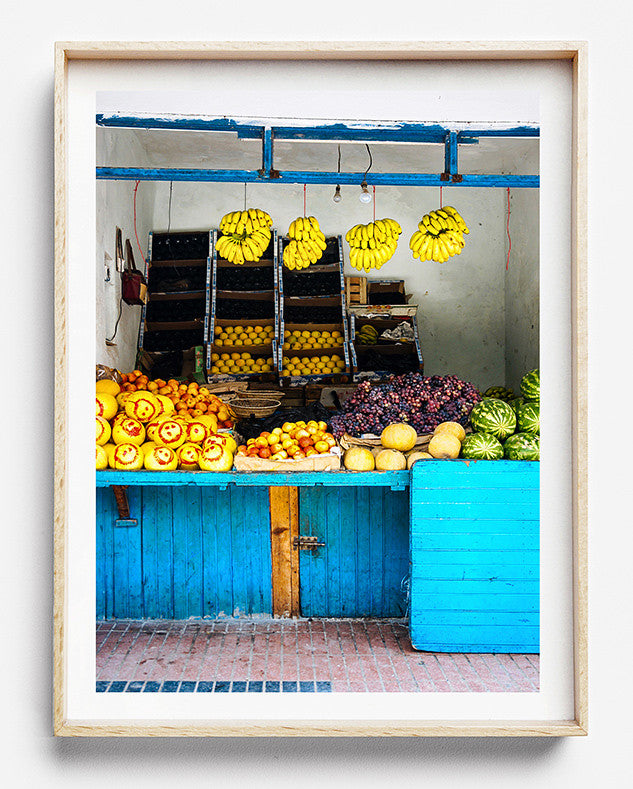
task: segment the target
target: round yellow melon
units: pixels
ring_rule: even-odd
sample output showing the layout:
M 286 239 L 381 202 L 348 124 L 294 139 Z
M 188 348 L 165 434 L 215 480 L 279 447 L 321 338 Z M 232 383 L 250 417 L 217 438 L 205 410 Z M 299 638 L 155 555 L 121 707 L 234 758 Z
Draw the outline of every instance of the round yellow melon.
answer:
M 156 446 L 144 456 L 144 465 L 147 470 L 156 471 L 172 471 L 177 469 L 178 465 L 178 459 L 175 452 L 171 448 L 164 446 Z
M 105 393 L 111 395 L 115 397 L 121 392 L 121 388 L 119 384 L 113 380 L 107 379 L 103 379 L 96 382 L 96 394 Z
M 96 445 L 104 445 L 109 442 L 111 435 L 111 427 L 108 421 L 103 416 L 96 416 Z
M 428 450 L 432 457 L 438 459 L 454 459 L 458 457 L 461 449 L 461 442 L 451 433 L 447 431 L 441 431 L 432 437 L 429 443 Z
M 203 446 L 205 448 L 212 443 L 217 443 L 226 448 L 233 455 L 237 449 L 237 444 L 231 433 L 216 433 L 208 435 Z
M 106 453 L 108 465 L 110 468 L 114 468 L 114 453 L 117 445 L 113 443 L 108 443 L 102 446 Z
M 142 452 L 144 457 L 146 456 L 149 451 L 156 447 L 156 446 L 155 442 L 151 441 L 147 441 L 141 445 L 140 448 Z
M 416 431 L 412 426 L 405 423 L 397 423 L 388 426 L 382 431 L 381 440 L 383 447 L 404 452 L 412 449 L 416 443 L 417 437 Z
M 143 468 L 144 461 L 143 454 L 138 445 L 131 443 L 121 443 L 116 446 L 113 455 L 113 465 L 116 470 L 138 470 Z
M 346 469 L 356 471 L 373 471 L 375 468 L 375 460 L 372 451 L 364 447 L 358 446 L 353 446 L 344 452 L 343 463 Z
M 156 416 L 149 422 L 145 426 L 147 438 L 151 441 L 154 441 L 155 436 L 155 432 L 160 423 L 167 420 L 171 419 L 171 416 L 165 413 Z
M 217 417 L 213 414 L 201 414 L 195 420 L 201 422 L 205 425 L 210 429 L 210 433 L 216 433 L 218 429 L 218 422 Z
M 167 446 L 173 449 L 175 449 L 184 443 L 186 438 L 185 431 L 182 423 L 174 419 L 167 419 L 159 423 L 154 432 L 153 439 L 157 445 Z
M 138 420 L 128 417 L 123 418 L 123 419 L 116 421 L 112 429 L 112 439 L 115 444 L 131 443 L 139 446 L 144 443 L 146 434 L 144 426 Z
M 184 470 L 195 470 L 199 468 L 199 459 L 202 451 L 199 445 L 191 443 L 185 443 L 176 450 L 176 454 L 178 459 L 179 467 Z
M 161 409 L 157 415 L 163 414 L 173 414 L 175 407 L 174 403 L 167 396 L 159 394 L 154 394 L 155 399 L 158 401 L 159 406 Z
M 460 423 L 452 421 L 447 421 L 439 424 L 434 431 L 434 435 L 443 432 L 447 432 L 453 434 L 461 443 L 464 439 L 466 434 L 464 427 Z
M 107 420 L 112 419 L 118 411 L 119 405 L 116 399 L 113 395 L 105 393 L 98 393 L 96 396 L 96 415 L 104 418 Z
M 210 433 L 209 428 L 199 421 L 195 420 L 186 424 L 185 430 L 186 441 L 190 443 L 202 443 Z
M 96 444 L 96 470 L 105 470 L 108 466 L 108 457 L 106 451 L 102 445 Z
M 151 421 L 162 408 L 151 393 L 141 390 L 130 394 L 126 401 L 124 406 L 126 415 L 143 423 Z
M 407 459 L 403 453 L 394 449 L 384 449 L 375 457 L 375 466 L 377 470 L 405 470 L 407 467 Z
M 408 454 L 407 459 L 407 468 L 411 469 L 414 464 L 419 460 L 424 460 L 433 459 L 433 456 L 427 452 L 418 450 L 412 452 Z
M 120 409 L 124 412 L 125 404 L 131 393 L 126 391 L 124 393 L 123 391 L 116 395 L 116 399 Z
M 233 462 L 233 454 L 224 446 L 218 443 L 214 443 L 208 442 L 203 449 L 199 457 L 199 465 L 200 469 L 205 471 L 224 472 L 228 471 L 232 468 Z

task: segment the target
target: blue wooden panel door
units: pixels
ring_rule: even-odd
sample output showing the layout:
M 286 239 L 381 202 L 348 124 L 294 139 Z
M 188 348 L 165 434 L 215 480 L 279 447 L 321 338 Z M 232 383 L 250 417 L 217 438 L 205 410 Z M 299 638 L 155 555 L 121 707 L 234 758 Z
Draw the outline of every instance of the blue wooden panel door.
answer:
M 430 651 L 469 652 L 539 652 L 539 463 L 514 461 L 425 461 L 415 464 L 412 470 L 410 492 L 411 514 L 411 585 L 410 636 L 415 649 Z
M 408 528 L 409 508 L 408 491 L 393 491 L 387 487 L 300 487 L 299 492 L 299 530 L 301 535 L 313 535 L 326 545 L 315 550 L 299 550 L 300 608 L 302 617 L 401 617 L 406 615 L 406 583 L 408 572 Z
M 138 526 L 122 528 L 115 525 L 117 511 L 112 490 L 106 487 L 97 489 L 97 559 L 96 588 L 97 618 L 172 618 L 270 615 L 272 611 L 271 582 L 271 557 L 267 488 L 232 488 L 222 491 L 214 487 L 176 486 L 130 486 L 127 491 L 131 517 L 138 519 Z

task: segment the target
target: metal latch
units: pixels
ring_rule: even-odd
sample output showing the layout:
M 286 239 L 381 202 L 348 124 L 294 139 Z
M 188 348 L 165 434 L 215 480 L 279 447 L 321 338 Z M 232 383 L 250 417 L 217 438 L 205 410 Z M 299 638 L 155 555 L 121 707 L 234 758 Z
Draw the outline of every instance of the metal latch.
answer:
M 313 550 L 319 547 L 324 547 L 326 542 L 320 542 L 316 536 L 306 535 L 302 535 L 293 538 L 293 547 L 300 550 Z

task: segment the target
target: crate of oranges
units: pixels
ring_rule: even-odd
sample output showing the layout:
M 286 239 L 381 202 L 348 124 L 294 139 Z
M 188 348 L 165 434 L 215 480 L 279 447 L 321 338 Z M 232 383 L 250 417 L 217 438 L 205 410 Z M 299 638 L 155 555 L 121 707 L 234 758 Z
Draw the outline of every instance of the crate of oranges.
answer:
M 244 444 L 238 446 L 234 459 L 234 468 L 239 471 L 323 471 L 340 469 L 341 451 L 334 436 L 327 429 L 327 423 L 320 421 L 284 422 L 270 431 L 264 431 L 256 438 L 251 438 Z
M 209 380 L 225 380 L 229 377 L 238 380 L 272 380 L 276 378 L 275 350 L 274 352 L 275 334 L 274 319 L 246 320 L 240 321 L 216 318 L 212 327 L 213 337 L 209 359 Z
M 304 378 L 311 380 L 319 380 L 335 378 L 344 383 L 351 374 L 349 352 L 342 324 L 284 324 L 279 368 L 281 379 L 290 379 L 289 383 L 296 383 L 293 379 Z
M 116 397 L 122 407 L 126 399 L 125 395 L 133 392 L 145 390 L 166 398 L 173 404 L 175 412 L 190 417 L 197 417 L 207 413 L 215 416 L 218 429 L 229 429 L 233 427 L 235 422 L 235 416 L 229 406 L 207 388 L 197 382 L 183 382 L 173 379 L 166 380 L 158 378 L 153 380 L 139 370 L 135 370 L 129 373 L 121 373 L 121 392 Z

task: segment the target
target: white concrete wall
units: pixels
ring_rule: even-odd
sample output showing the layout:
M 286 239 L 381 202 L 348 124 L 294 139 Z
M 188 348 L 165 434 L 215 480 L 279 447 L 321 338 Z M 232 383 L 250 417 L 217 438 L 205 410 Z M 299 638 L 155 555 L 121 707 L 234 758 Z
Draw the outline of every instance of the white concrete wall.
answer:
M 154 194 L 157 188 L 153 182 L 140 182 L 137 193 L 137 231 L 143 254 L 139 251 L 134 230 L 133 201 L 134 181 L 96 181 L 96 224 L 97 232 L 96 255 L 96 319 L 95 324 L 96 362 L 127 371 L 134 369 L 141 307 L 121 303 L 121 316 L 113 346 L 106 345 L 105 339 L 113 336 L 119 309 L 121 290 L 121 278 L 115 268 L 115 230 L 117 226 L 122 229 L 123 249 L 125 253 L 125 240 L 129 238 L 132 246 L 136 267 L 143 271 L 147 247 L 148 232 L 152 229 Z M 97 135 L 97 162 L 108 161 L 111 156 L 120 155 L 127 156 L 130 164 L 147 165 L 147 158 L 138 144 L 128 139 L 120 142 L 110 136 Z M 110 282 L 105 281 L 104 257 L 106 252 L 112 259 L 110 265 Z
M 521 378 L 525 373 L 539 366 L 539 191 L 534 189 L 511 189 L 510 204 L 510 228 L 511 246 L 505 293 L 506 306 L 505 343 L 505 384 L 518 393 Z

